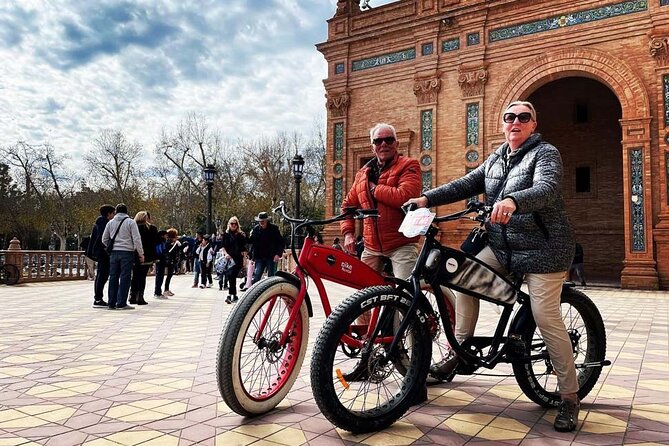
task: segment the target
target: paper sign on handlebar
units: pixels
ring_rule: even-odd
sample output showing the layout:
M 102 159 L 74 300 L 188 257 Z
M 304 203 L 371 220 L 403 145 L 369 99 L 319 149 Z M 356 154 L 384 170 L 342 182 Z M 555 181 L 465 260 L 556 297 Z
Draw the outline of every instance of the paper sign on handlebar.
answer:
M 402 233 L 406 237 L 411 238 L 420 235 L 425 235 L 433 220 L 436 214 L 432 212 L 427 208 L 421 208 L 407 213 L 398 231 Z

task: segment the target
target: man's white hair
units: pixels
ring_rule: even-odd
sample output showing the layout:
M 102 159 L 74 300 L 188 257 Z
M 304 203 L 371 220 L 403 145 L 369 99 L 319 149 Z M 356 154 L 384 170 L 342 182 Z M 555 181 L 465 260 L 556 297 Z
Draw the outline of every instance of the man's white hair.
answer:
M 379 130 L 384 128 L 387 129 L 391 130 L 392 133 L 396 140 L 397 136 L 395 128 L 391 125 L 386 123 L 377 123 L 370 131 L 370 142 L 373 142 L 374 136 L 375 133 Z

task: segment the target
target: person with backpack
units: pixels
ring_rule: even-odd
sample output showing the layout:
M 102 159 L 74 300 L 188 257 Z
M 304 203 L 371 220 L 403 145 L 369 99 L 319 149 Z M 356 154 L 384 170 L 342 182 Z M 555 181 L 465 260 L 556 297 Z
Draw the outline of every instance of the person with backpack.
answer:
M 155 270 L 155 275 L 154 298 L 159 299 L 167 299 L 169 295 L 163 294 L 162 290 L 163 282 L 165 275 L 165 268 L 167 264 L 167 231 L 161 229 L 158 233 L 158 242 L 155 248 L 156 255 Z
M 110 205 L 106 204 L 99 207 L 100 216 L 98 216 L 92 230 L 89 243 L 86 250 L 86 256 L 97 262 L 97 272 L 95 276 L 94 289 L 94 297 L 93 308 L 107 308 L 108 304 L 104 301 L 103 297 L 104 287 L 109 277 L 110 267 L 110 260 L 108 255 L 102 242 L 102 235 L 109 220 L 113 218 L 115 214 L 115 208 Z
M 169 228 L 166 233 L 167 237 L 165 248 L 165 266 L 166 270 L 165 289 L 162 296 L 174 296 L 174 293 L 169 289 L 171 280 L 178 266 L 181 250 L 181 244 L 178 239 L 178 231 L 174 228 Z

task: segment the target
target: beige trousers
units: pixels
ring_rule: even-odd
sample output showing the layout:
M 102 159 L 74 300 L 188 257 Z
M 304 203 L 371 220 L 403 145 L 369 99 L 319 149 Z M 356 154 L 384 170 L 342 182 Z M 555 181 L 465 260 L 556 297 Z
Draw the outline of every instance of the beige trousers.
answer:
M 378 252 L 365 248 L 361 256 L 361 261 L 380 273 L 383 269 L 383 262 L 382 257 L 388 257 L 392 263 L 393 275 L 398 278 L 405 279 L 409 276 L 416 262 L 418 253 L 416 244 L 408 244 L 385 253 Z
M 565 272 L 537 274 L 525 274 L 525 280 L 528 286 L 533 316 L 546 344 L 551 360 L 556 372 L 560 393 L 565 394 L 578 392 L 578 386 L 572 349 L 570 340 L 561 317 L 560 306 L 560 298 Z M 478 318 L 480 301 L 463 293 L 453 292 L 456 296 L 456 319 L 455 336 L 459 343 L 473 336 Z M 506 274 L 506 269 L 498 261 L 490 247 L 485 247 L 476 257 L 501 273 Z

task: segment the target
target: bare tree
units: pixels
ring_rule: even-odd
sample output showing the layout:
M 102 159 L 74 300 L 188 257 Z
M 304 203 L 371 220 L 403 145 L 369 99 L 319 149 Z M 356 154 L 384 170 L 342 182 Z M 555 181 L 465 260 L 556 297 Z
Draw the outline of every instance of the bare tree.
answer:
M 220 158 L 223 148 L 222 140 L 218 132 L 210 129 L 206 120 L 203 116 L 191 113 L 179 124 L 174 132 L 164 132 L 157 148 L 157 153 L 166 158 L 201 195 L 205 197 L 206 189 L 202 187 L 202 172 L 207 165 L 214 164 L 216 160 Z
M 104 130 L 94 139 L 92 149 L 84 155 L 84 159 L 90 169 L 93 179 L 101 186 L 111 189 L 121 202 L 129 203 L 131 199 L 137 194 L 138 184 L 138 179 L 141 175 L 142 146 L 137 143 L 130 143 L 120 130 Z

